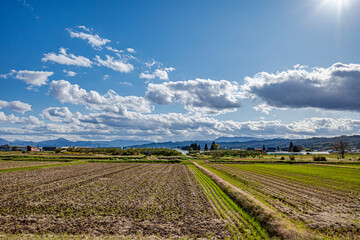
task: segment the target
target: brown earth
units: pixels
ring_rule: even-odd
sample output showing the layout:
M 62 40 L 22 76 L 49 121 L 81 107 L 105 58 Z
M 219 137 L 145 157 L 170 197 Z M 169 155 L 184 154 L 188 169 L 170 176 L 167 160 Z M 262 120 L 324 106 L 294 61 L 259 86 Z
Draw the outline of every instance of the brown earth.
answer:
M 156 164 L 103 164 L 93 163 L 49 168 L 27 171 L 0 173 L 0 231 L 9 234 L 23 233 L 30 234 L 52 233 L 57 234 L 85 234 L 94 236 L 111 235 L 138 235 L 168 237 L 205 237 L 214 236 L 218 238 L 223 238 L 229 235 L 225 221 L 218 218 L 198 183 L 186 165 Z

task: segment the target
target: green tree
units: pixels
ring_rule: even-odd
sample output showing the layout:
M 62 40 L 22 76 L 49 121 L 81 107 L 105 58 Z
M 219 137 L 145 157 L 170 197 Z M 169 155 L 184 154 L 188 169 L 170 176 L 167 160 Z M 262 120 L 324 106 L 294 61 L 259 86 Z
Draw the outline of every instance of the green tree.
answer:
M 208 146 L 209 145 L 205 144 L 204 149 L 204 151 L 208 151 Z
M 291 141 L 289 145 L 289 150 L 292 151 L 293 151 L 294 145 L 292 141 Z
M 218 143 L 217 145 L 214 140 L 213 143 L 211 145 L 210 150 L 219 150 L 220 147 Z
M 303 150 L 303 147 L 299 145 L 295 145 L 293 148 L 294 153 L 295 152 L 299 152 Z

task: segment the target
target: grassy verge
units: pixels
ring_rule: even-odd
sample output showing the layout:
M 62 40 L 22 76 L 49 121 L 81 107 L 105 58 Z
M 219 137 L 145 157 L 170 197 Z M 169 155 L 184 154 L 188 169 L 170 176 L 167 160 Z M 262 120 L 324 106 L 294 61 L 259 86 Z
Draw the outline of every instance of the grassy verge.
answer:
M 248 214 L 243 210 L 231 199 L 207 176 L 203 173 L 197 168 L 193 165 L 189 165 L 189 167 L 204 190 L 206 196 L 212 205 L 216 212 L 218 216 L 228 222 L 227 226 L 231 233 L 234 238 L 249 239 L 269 239 L 269 237 L 265 229 L 264 229 Z
M 280 215 L 280 214 L 267 206 L 253 196 L 236 187 L 209 170 L 203 167 L 196 163 L 193 164 L 199 169 L 218 185 L 230 198 L 240 206 L 249 214 L 255 218 L 269 233 L 272 237 L 279 237 L 283 239 L 311 239 L 315 237 L 310 233 L 304 229 L 299 229 L 296 225 Z

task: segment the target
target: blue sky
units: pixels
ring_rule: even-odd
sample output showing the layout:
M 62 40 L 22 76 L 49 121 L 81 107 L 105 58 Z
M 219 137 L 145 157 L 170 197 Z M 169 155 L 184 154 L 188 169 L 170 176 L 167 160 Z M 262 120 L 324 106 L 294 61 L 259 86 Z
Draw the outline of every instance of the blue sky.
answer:
M 355 0 L 251 1 L 64 1 L 6 0 L 0 2 L 0 83 L 0 137 L 11 140 L 18 139 L 39 140 L 63 137 L 73 140 L 147 139 L 152 141 L 210 139 L 222 136 L 293 137 L 332 136 L 346 134 L 360 134 L 360 2 Z

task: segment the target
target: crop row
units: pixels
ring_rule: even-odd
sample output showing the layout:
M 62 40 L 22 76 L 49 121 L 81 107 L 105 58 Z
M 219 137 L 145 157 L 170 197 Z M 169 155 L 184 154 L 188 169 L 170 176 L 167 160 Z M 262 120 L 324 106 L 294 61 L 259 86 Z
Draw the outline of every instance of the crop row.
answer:
M 48 165 L 55 164 L 58 162 L 38 162 L 20 161 L 1 161 L 0 159 L 0 170 L 15 168 L 28 167 L 39 166 L 44 165 Z
M 59 233 L 100 235 L 107 234 L 130 235 L 134 234 L 155 235 L 166 237 L 186 236 L 195 237 L 215 236 L 221 238 L 230 235 L 225 221 L 219 218 L 203 191 L 201 186 L 186 165 L 154 164 L 107 164 L 93 163 L 58 167 L 28 171 L 0 173 L 0 231 L 7 233 Z
M 269 238 L 265 230 L 248 214 L 242 209 L 221 190 L 219 186 L 215 183 L 207 176 L 194 166 L 189 166 L 203 188 L 207 197 L 211 203 L 217 214 L 221 218 L 227 221 L 227 225 L 233 237 L 237 237 L 239 239 L 267 239 Z
M 307 165 L 265 164 L 207 164 L 206 167 L 226 180 L 238 187 L 246 191 L 276 210 L 289 216 L 296 221 L 304 222 L 307 227 L 320 231 L 325 234 L 332 235 L 337 234 L 343 236 L 347 235 L 351 236 L 360 234 L 360 225 L 358 220 L 360 217 L 360 173 L 358 169 L 350 169 L 325 166 Z

